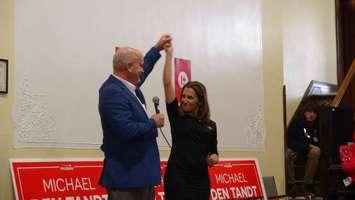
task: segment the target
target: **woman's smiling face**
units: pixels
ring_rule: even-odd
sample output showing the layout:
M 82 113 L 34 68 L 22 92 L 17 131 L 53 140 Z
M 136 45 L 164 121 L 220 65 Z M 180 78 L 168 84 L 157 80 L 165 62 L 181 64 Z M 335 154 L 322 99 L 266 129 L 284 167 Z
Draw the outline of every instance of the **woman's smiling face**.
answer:
M 199 100 L 197 96 L 195 91 L 191 88 L 186 87 L 183 91 L 181 97 L 181 107 L 183 112 L 186 113 L 194 113 L 197 111 L 199 103 Z

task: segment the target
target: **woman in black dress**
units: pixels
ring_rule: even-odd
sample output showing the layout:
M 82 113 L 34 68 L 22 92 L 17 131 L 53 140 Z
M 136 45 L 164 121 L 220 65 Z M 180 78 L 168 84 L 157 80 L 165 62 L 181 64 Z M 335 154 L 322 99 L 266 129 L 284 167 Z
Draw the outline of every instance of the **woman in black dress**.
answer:
M 173 49 L 171 44 L 165 45 L 166 58 L 163 75 L 163 79 L 167 110 L 171 128 L 172 140 L 172 147 L 168 162 L 164 180 L 164 187 L 165 195 L 167 200 L 208 200 L 210 193 L 210 182 L 208 172 L 208 166 L 212 166 L 218 162 L 217 139 L 216 124 L 210 118 L 209 108 L 205 86 L 198 81 L 189 82 L 183 87 L 179 104 L 176 98 L 171 74 L 172 56 Z

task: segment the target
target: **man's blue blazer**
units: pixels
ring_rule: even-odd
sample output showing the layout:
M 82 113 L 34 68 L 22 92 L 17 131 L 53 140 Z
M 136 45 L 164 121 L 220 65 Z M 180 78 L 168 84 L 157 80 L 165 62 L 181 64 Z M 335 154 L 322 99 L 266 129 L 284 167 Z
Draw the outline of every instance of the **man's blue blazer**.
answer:
M 111 74 L 108 79 L 104 82 L 99 91 L 99 110 L 103 132 L 103 143 L 101 147 L 105 155 L 104 165 L 100 180 L 100 184 L 107 188 L 121 188 L 150 187 L 159 184 L 160 180 L 160 161 L 158 148 L 156 140 L 157 135 L 157 128 L 155 122 L 148 117 L 144 109 L 136 97 L 122 82 Z M 146 78 L 152 70 L 154 65 L 160 57 L 159 51 L 154 47 L 144 56 L 144 73 L 141 75 L 138 87 L 142 85 Z

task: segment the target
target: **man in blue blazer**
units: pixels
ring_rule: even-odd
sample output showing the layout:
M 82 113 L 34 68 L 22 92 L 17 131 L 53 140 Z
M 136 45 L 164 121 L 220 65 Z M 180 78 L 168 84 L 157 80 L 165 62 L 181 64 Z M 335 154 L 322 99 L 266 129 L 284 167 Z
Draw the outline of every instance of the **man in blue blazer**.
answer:
M 155 114 L 150 117 L 147 115 L 144 97 L 140 89 L 146 78 L 152 70 L 154 65 L 161 56 L 159 51 L 163 49 L 164 45 L 170 42 L 172 38 L 168 35 L 163 35 L 154 47 L 152 47 L 144 57 L 139 50 L 128 47 L 124 47 L 117 49 L 113 58 L 113 72 L 103 84 L 99 91 L 99 110 L 103 132 L 103 143 L 101 147 L 105 155 L 104 164 L 101 176 L 100 183 L 107 189 L 109 200 L 147 200 L 153 197 L 152 187 L 160 183 L 160 161 L 158 148 L 156 138 L 158 135 L 157 128 L 164 125 L 164 114 Z

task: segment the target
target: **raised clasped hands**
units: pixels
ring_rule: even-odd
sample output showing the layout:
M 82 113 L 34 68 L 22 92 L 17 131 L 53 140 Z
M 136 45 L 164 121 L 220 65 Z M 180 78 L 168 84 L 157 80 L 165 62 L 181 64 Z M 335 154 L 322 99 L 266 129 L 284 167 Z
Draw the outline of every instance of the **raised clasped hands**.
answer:
M 167 43 L 171 43 L 172 39 L 172 37 L 170 35 L 166 34 L 164 35 L 161 36 L 161 37 L 154 47 L 158 49 L 158 51 L 159 51 L 163 50 L 165 46 Z

